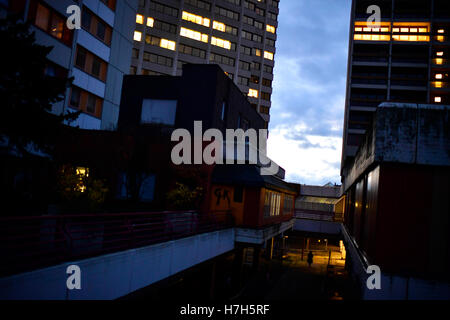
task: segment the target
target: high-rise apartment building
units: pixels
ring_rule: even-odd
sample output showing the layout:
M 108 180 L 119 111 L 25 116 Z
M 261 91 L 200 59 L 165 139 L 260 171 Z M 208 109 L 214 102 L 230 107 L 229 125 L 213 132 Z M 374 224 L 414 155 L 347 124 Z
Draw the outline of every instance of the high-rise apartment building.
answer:
M 200 63 L 219 64 L 225 72 L 248 98 L 253 107 L 261 114 L 267 127 L 270 115 L 277 22 L 279 0 L 140 0 L 136 17 L 136 29 L 133 36 L 134 44 L 130 73 L 148 75 L 181 75 L 182 65 L 188 63 Z
M 373 113 L 381 102 L 388 101 L 394 102 L 428 104 L 450 104 L 450 2 L 446 0 L 353 0 L 351 16 L 347 91 L 343 140 L 342 167 L 354 156 L 367 129 L 371 124 Z M 371 5 L 377 5 L 381 10 L 381 24 L 375 28 L 369 27 L 366 22 L 371 14 L 366 12 Z
M 74 77 L 73 86 L 67 90 L 64 100 L 54 105 L 52 111 L 57 114 L 80 110 L 83 111 L 73 125 L 85 129 L 103 129 L 110 130 L 116 128 L 118 119 L 123 75 L 129 72 L 132 49 L 132 39 L 138 0 L 8 0 L 1 0 L 0 5 L 4 12 L 17 13 L 32 24 L 32 29 L 35 33 L 37 43 L 48 46 L 53 46 L 53 50 L 49 53 L 46 71 L 49 75 L 57 77 Z M 77 5 L 81 10 L 81 29 L 69 29 L 66 24 L 67 18 L 71 15 L 67 10 L 70 5 Z

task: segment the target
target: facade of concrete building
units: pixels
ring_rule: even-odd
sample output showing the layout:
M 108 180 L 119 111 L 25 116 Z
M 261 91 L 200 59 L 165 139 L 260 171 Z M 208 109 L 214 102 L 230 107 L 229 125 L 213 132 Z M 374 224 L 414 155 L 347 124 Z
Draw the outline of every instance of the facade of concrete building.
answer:
M 314 185 L 300 185 L 300 192 L 298 197 L 295 202 L 295 214 L 297 218 L 304 219 L 309 219 L 331 221 L 342 221 L 344 209 L 343 205 L 344 203 L 344 197 L 341 198 L 341 186 L 335 185 L 316 186 Z
M 132 49 L 132 38 L 137 7 L 137 0 L 86 0 L 82 1 L 64 0 L 23 0 L 13 1 L 1 1 L 9 12 L 19 14 L 32 24 L 32 29 L 35 33 L 37 43 L 54 47 L 48 57 L 47 73 L 57 77 L 74 77 L 73 86 L 67 90 L 65 99 L 53 106 L 53 113 L 58 114 L 81 110 L 82 112 L 76 121 L 70 124 L 85 129 L 98 129 L 113 130 L 117 125 L 121 95 L 122 77 L 129 72 Z M 67 8 L 72 5 L 77 5 L 81 10 L 81 29 L 69 29 L 66 24 L 67 19 L 73 12 L 67 13 Z
M 367 129 L 369 128 L 373 114 L 379 104 L 385 101 L 428 104 L 450 104 L 450 58 L 450 2 L 445 0 L 354 0 L 352 5 L 347 82 L 347 91 L 343 140 L 342 168 L 354 157 Z M 378 5 L 381 11 L 381 24 L 377 27 L 367 27 L 367 21 L 371 14 L 366 12 L 371 5 Z
M 251 128 L 258 130 L 264 128 L 264 119 L 251 107 L 250 103 L 241 93 L 237 85 L 230 80 L 217 65 L 191 64 L 183 66 L 183 76 L 135 76 L 131 75 L 125 76 L 122 95 L 122 101 L 119 122 L 119 128 L 134 127 L 147 124 L 152 125 L 159 124 L 177 128 L 184 128 L 190 130 L 193 134 L 194 121 L 201 121 L 203 130 L 214 128 L 221 130 L 225 138 L 225 130 L 242 128 L 244 130 Z
M 346 248 L 351 253 L 348 257 L 348 267 L 359 279 L 365 298 L 398 299 L 446 299 L 450 298 L 448 270 L 450 266 L 450 244 L 448 235 L 450 202 L 448 195 L 450 190 L 450 135 L 449 124 L 450 106 L 391 103 L 383 103 L 377 109 L 372 126 L 354 159 L 343 171 L 343 190 L 346 195 L 345 222 Z M 380 267 L 382 274 L 381 290 L 367 290 L 365 282 L 367 275 L 365 271 L 369 265 L 376 265 Z
M 141 75 L 181 75 L 183 64 L 194 63 L 219 64 L 226 73 L 248 98 L 252 105 L 264 118 L 266 129 L 269 124 L 274 62 L 278 9 L 279 0 L 268 0 L 264 1 L 250 0 L 169 0 L 162 1 L 152 0 L 140 0 L 136 20 L 136 29 L 133 37 L 134 43 L 130 73 Z

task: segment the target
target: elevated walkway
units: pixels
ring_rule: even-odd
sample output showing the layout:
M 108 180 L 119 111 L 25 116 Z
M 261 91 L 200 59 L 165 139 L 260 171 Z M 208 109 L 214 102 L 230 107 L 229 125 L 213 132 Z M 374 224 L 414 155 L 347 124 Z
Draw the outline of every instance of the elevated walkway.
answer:
M 249 229 L 232 226 L 229 214 L 220 215 L 202 216 L 195 212 L 159 212 L 155 213 L 102 214 L 94 215 L 23 217 L 2 218 L 0 222 L 0 248 L 4 257 L 1 268 L 0 300 L 43 300 L 116 299 L 164 279 L 235 249 L 237 243 L 255 245 L 261 245 L 269 239 L 293 227 L 294 219 L 277 225 L 271 225 L 261 229 Z M 68 289 L 67 280 L 71 274 L 67 274 L 67 268 L 72 265 L 79 266 L 81 273 L 81 289 Z

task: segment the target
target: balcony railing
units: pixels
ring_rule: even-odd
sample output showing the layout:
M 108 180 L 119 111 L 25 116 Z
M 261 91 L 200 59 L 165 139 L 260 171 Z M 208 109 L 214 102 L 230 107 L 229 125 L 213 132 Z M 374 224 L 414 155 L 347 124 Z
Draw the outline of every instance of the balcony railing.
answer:
M 325 221 L 342 221 L 342 214 L 336 214 L 333 212 L 318 211 L 314 210 L 296 209 L 294 215 L 295 218 L 312 220 Z
M 0 275 L 16 273 L 52 265 L 66 261 L 91 257 L 103 254 L 125 250 L 182 238 L 193 235 L 227 228 L 232 226 L 232 218 L 230 212 L 217 212 L 212 215 L 202 215 L 193 211 L 185 211 L 183 212 L 156 212 L 134 213 L 96 214 L 50 216 L 16 217 L 8 217 L 0 218 L 0 248 L 2 255 L 2 261 L 0 265 Z

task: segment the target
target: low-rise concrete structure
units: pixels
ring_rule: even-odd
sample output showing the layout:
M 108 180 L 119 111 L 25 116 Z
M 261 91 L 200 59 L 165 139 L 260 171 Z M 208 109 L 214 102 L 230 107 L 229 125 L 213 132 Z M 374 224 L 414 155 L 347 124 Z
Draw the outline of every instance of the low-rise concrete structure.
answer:
M 343 189 L 346 195 L 345 226 L 349 238 L 346 245 L 354 248 L 368 265 L 379 265 L 384 276 L 404 278 L 408 281 L 436 283 L 441 285 L 428 287 L 439 288 L 442 284 L 447 291 L 439 289 L 439 293 L 446 292 L 441 298 L 449 299 L 450 242 L 448 237 L 450 204 L 449 198 L 450 186 L 450 106 L 390 103 L 382 103 L 377 110 L 372 127 L 358 151 L 353 162 L 343 168 Z M 423 298 L 435 297 L 432 291 L 418 289 L 408 297 Z M 405 295 L 385 295 L 380 291 L 369 294 L 373 298 L 395 298 L 404 299 Z M 349 267 L 354 270 L 359 261 L 350 258 Z M 366 287 L 362 281 L 361 286 Z

